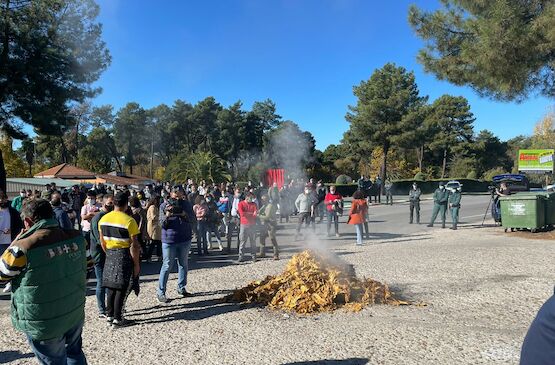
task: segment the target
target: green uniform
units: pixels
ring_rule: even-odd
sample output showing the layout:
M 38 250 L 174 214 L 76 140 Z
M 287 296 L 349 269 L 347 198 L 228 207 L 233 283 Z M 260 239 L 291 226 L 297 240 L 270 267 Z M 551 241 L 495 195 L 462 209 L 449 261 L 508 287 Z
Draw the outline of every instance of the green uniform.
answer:
M 420 202 L 421 192 L 420 188 L 417 187 L 416 189 L 412 188 L 409 192 L 410 213 L 410 217 L 409 222 L 411 225 L 413 223 L 414 211 L 416 211 L 416 220 L 417 224 L 420 224 Z
M 449 205 L 451 213 L 452 219 L 452 229 L 457 229 L 457 226 L 459 218 L 459 213 L 461 198 L 461 193 L 460 191 L 456 191 L 449 195 Z
M 269 203 L 264 205 L 260 208 L 258 213 L 258 217 L 261 221 L 262 227 L 260 235 L 260 243 L 261 245 L 259 255 L 261 257 L 265 257 L 265 247 L 266 237 L 269 237 L 272 243 L 274 256 L 275 259 L 279 258 L 279 252 L 276 237 L 276 230 L 277 226 L 276 213 L 277 209 L 276 204 Z
M 433 195 L 434 204 L 430 226 L 433 226 L 439 212 L 440 215 L 441 213 L 442 227 L 445 228 L 446 216 L 447 207 L 449 196 L 449 191 L 446 189 L 441 189 L 437 188 Z

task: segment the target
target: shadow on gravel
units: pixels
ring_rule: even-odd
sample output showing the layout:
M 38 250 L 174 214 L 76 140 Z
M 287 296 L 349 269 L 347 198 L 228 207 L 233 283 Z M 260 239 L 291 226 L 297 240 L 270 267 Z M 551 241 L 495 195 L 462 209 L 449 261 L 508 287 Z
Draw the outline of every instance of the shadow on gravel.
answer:
M 398 283 L 390 285 L 388 282 L 387 284 L 390 290 L 394 295 L 395 299 L 412 303 L 422 303 L 421 299 L 417 298 L 424 296 L 429 293 L 425 292 L 427 291 L 417 292 L 413 291 L 413 286 L 410 284 L 406 284 Z
M 0 364 L 4 364 L 21 359 L 32 358 L 33 358 L 35 354 L 29 353 L 24 354 L 18 351 L 0 351 Z
M 166 304 L 127 312 L 127 318 L 134 321 L 136 325 L 171 322 L 178 320 L 187 320 L 191 321 L 204 319 L 223 314 L 250 308 L 250 306 L 239 305 L 236 303 L 224 303 L 221 298 L 216 298 L 187 303 L 170 305 Z M 144 316 L 152 314 L 160 314 L 160 315 L 144 319 L 134 319 L 133 316 Z M 165 312 L 172 312 L 170 313 L 163 313 Z
M 333 360 L 325 359 L 327 360 L 307 361 L 293 362 L 282 364 L 285 365 L 341 365 L 364 365 L 368 363 L 370 359 L 360 358 L 351 358 L 347 359 L 337 360 Z

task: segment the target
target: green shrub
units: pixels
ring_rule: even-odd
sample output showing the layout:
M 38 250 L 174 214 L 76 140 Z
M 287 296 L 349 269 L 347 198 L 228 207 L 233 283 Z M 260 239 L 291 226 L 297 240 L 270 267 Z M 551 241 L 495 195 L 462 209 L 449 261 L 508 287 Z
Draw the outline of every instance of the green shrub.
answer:
M 450 166 L 448 175 L 451 179 L 459 177 L 467 177 L 471 172 L 475 171 L 475 166 L 476 164 L 474 160 L 470 158 L 454 158 L 454 159 Z
M 339 175 L 336 179 L 336 184 L 343 185 L 351 184 L 352 182 L 352 178 L 346 175 Z
M 419 188 L 421 189 L 422 193 L 427 194 L 433 193 L 438 187 L 440 181 L 447 182 L 451 180 L 456 180 L 463 184 L 463 188 L 462 189 L 463 193 L 474 192 L 487 192 L 490 184 L 488 181 L 484 181 L 473 179 L 468 179 L 464 178 L 460 179 L 453 179 L 435 179 L 418 183 Z M 407 195 L 412 185 L 413 180 L 398 180 L 393 182 L 392 191 L 393 195 Z
M 505 169 L 504 169 L 501 167 L 497 167 L 484 172 L 483 176 L 482 176 L 484 180 L 488 181 L 492 181 L 494 176 L 504 174 L 506 173 Z
M 414 179 L 416 181 L 426 181 L 427 177 L 423 172 L 419 172 L 415 174 Z
M 466 177 L 468 179 L 476 179 L 477 177 L 476 171 L 474 170 L 473 170 L 469 172 Z

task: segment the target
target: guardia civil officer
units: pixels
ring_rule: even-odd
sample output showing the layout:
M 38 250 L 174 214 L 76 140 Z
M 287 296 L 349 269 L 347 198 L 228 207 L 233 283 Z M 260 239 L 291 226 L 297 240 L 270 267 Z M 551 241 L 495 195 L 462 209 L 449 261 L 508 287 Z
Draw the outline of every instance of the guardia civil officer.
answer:
M 442 228 L 445 228 L 446 216 L 447 207 L 449 196 L 449 191 L 445 187 L 445 182 L 439 182 L 439 188 L 434 192 L 433 196 L 434 204 L 431 221 L 428 227 L 432 227 L 439 212 L 441 214 Z
M 451 214 L 452 220 L 452 225 L 451 229 L 453 230 L 457 230 L 457 226 L 459 218 L 459 214 L 461 198 L 462 196 L 461 192 L 461 188 L 460 186 L 456 188 L 456 190 L 449 195 L 449 206 Z
M 416 223 L 420 225 L 420 203 L 421 191 L 416 182 L 414 182 L 409 192 L 410 214 L 410 218 L 409 223 L 413 225 L 414 211 L 416 211 Z

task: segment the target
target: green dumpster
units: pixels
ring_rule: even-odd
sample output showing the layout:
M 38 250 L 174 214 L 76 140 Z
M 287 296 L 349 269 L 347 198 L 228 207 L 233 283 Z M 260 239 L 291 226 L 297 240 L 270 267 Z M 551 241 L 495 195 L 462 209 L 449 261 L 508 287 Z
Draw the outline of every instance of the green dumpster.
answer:
M 545 209 L 546 207 L 545 220 L 545 224 L 549 226 L 554 226 L 555 224 L 555 193 L 551 192 L 547 193 L 545 193 L 547 198 Z
M 546 226 L 546 208 L 549 200 L 545 193 L 519 193 L 509 196 L 500 198 L 502 226 L 506 229 L 528 229 L 534 232 Z

